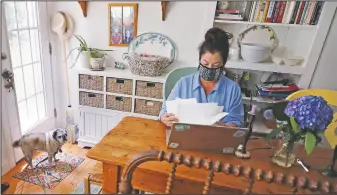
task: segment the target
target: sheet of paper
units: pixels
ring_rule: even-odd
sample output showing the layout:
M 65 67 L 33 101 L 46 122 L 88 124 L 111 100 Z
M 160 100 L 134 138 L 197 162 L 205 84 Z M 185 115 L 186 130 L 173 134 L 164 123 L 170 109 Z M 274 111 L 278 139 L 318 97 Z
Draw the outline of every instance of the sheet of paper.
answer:
M 166 103 L 167 113 L 171 113 L 177 115 L 177 109 L 180 103 L 183 104 L 196 104 L 198 103 L 196 99 L 197 98 L 183 99 L 177 98 L 174 100 L 166 101 Z
M 166 102 L 167 112 L 175 114 L 178 118 L 180 122 L 185 123 L 192 124 L 211 125 L 220 120 L 228 114 L 228 113 L 223 112 L 223 106 L 218 106 L 217 103 L 198 103 L 196 99 L 195 98 L 189 99 L 181 99 L 177 98 L 177 99 L 169 101 Z

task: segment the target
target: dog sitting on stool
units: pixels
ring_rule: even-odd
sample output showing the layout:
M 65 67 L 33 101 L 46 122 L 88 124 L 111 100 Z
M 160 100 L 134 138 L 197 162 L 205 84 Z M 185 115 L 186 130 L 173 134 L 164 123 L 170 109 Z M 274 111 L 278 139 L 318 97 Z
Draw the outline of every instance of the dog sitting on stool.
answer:
M 54 162 L 55 162 L 59 161 L 55 157 L 58 151 L 62 152 L 61 148 L 67 141 L 67 131 L 64 129 L 59 128 L 54 130 L 53 130 L 46 133 L 31 133 L 23 135 L 20 139 L 13 142 L 12 146 L 15 148 L 21 147 L 21 149 L 25 157 L 25 160 L 32 170 L 34 168 L 32 164 L 33 155 L 35 150 L 43 151 L 48 153 L 48 160 L 49 166 L 53 166 L 52 158 L 53 159 L 54 157 Z

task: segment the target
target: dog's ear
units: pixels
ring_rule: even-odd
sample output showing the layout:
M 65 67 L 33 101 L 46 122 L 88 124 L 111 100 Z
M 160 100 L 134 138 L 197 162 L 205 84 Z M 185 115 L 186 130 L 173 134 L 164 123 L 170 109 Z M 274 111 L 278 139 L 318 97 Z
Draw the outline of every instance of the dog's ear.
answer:
M 59 130 L 55 130 L 53 133 L 52 137 L 55 139 L 56 139 L 57 135 L 57 131 Z

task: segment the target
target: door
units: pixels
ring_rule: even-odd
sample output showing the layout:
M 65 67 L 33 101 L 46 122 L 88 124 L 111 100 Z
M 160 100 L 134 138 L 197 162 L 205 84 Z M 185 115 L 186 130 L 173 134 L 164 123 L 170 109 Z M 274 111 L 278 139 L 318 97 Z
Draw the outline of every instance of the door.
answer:
M 14 77 L 14 90 L 10 90 L 4 87 L 6 81 L 2 79 L 3 85 L 2 96 L 4 100 L 4 112 L 2 116 L 4 129 L 9 132 L 11 138 L 10 143 L 18 139 L 24 134 L 38 132 L 45 132 L 49 131 L 55 127 L 54 106 L 53 88 L 52 81 L 49 48 L 48 25 L 46 9 L 46 2 L 30 1 L 5 1 L 2 7 L 2 40 L 2 48 L 8 60 L 3 61 L 2 72 L 6 69 L 12 70 Z M 14 153 L 15 161 L 22 159 L 23 155 L 20 149 L 14 149 Z M 9 147 L 6 153 L 10 153 Z M 8 120 L 3 120 L 7 117 Z

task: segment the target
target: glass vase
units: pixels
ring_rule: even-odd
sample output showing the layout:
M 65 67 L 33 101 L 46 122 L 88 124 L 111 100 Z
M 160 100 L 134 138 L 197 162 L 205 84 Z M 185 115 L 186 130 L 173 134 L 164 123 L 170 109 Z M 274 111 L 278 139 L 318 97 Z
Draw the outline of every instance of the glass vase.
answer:
M 295 162 L 295 158 L 296 159 L 294 152 L 293 154 L 293 149 L 294 143 L 284 142 L 281 146 L 279 150 L 277 150 L 277 151 L 272 158 L 272 162 L 278 165 L 278 166 L 285 167 L 287 168 L 292 166 Z

